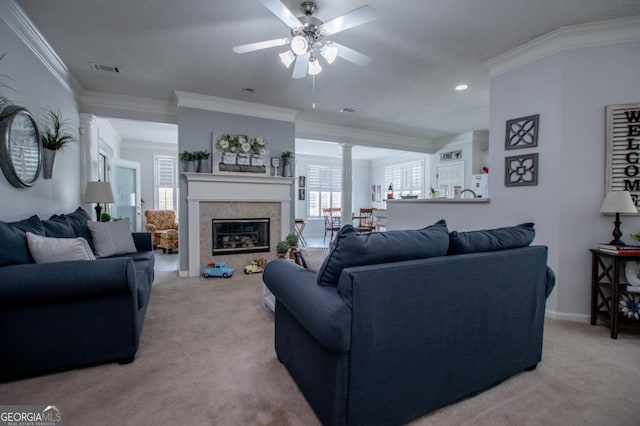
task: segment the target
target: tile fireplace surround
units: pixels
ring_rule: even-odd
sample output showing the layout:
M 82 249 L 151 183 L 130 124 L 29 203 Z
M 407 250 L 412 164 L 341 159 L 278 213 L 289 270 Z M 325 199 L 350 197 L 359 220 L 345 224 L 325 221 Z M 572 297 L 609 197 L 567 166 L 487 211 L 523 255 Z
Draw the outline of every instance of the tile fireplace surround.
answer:
M 290 231 L 292 222 L 291 215 L 291 187 L 294 179 L 242 173 L 184 173 L 188 183 L 187 195 L 189 223 L 188 230 L 188 245 L 189 249 L 188 276 L 199 276 L 203 265 L 213 260 L 224 261 L 238 273 L 242 273 L 242 268 L 255 258 L 264 257 L 270 260 L 277 257 L 275 249 L 277 242 L 283 239 Z M 260 218 L 270 217 L 270 252 L 221 255 L 214 259 L 211 253 L 212 247 L 212 218 L 227 219 Z

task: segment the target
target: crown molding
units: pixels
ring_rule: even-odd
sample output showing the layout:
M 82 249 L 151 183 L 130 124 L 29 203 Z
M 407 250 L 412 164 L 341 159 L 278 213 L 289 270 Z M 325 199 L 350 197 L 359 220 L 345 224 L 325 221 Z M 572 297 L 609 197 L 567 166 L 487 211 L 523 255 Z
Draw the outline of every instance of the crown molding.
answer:
M 212 96 L 180 91 L 175 91 L 178 107 L 194 108 L 204 110 L 220 112 L 261 118 L 291 122 L 295 122 L 295 118 L 298 112 L 297 110 L 250 102 Z
M 491 78 L 560 52 L 580 48 L 596 47 L 628 42 L 640 41 L 640 16 L 562 27 L 491 59 L 484 63 L 489 67 Z
M 379 132 L 357 128 L 306 121 L 297 121 L 295 134 L 296 138 L 323 140 L 334 142 L 350 143 L 350 144 L 382 148 L 403 150 L 426 153 L 434 153 L 434 142 L 426 138 L 416 138 L 393 134 Z
M 105 110 L 118 117 L 131 119 L 131 114 L 146 117 L 141 119 L 176 124 L 177 122 L 176 105 L 172 102 L 149 98 L 136 97 L 102 92 L 89 91 L 85 91 L 83 95 L 79 97 L 81 112 L 95 113 L 97 115 L 105 115 Z
M 75 78 L 51 46 L 19 5 L 13 0 L 7 0 L 5 1 L 0 1 L 0 16 L 1 18 L 62 85 L 66 89 L 76 97 L 83 93 L 83 88 Z
M 127 139 L 123 138 L 121 144 L 121 148 L 137 149 L 150 150 L 156 153 L 158 150 L 167 152 L 167 155 L 172 150 L 177 157 L 178 151 L 178 147 L 177 143 L 162 142 L 154 141 L 152 142 L 144 140 L 131 139 Z M 161 151 L 160 155 L 164 155 Z

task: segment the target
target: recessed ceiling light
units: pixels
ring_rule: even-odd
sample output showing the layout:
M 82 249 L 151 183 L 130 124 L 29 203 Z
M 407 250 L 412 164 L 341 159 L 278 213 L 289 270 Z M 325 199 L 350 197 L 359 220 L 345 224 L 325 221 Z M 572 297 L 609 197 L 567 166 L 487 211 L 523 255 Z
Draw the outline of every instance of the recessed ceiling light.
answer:
M 458 84 L 455 88 L 456 91 L 463 91 L 468 89 L 469 87 L 469 85 L 465 83 L 460 83 L 462 84 Z
M 340 108 L 340 112 L 351 113 L 355 113 L 356 111 L 357 110 L 349 107 L 345 107 L 341 109 Z
M 249 93 L 253 93 L 256 91 L 252 88 L 248 88 L 248 87 L 246 88 L 242 88 L 242 91 L 245 92 Z

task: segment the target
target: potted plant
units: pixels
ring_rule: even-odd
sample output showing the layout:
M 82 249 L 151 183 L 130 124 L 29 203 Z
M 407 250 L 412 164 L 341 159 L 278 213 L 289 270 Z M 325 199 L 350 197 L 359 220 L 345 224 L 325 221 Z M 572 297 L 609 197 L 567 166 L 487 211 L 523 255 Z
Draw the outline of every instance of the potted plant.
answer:
M 43 146 L 43 173 L 45 179 L 51 179 L 55 159 L 55 155 L 57 151 L 62 149 L 69 143 L 74 141 L 75 139 L 72 133 L 70 125 L 66 120 L 62 120 L 59 111 L 54 111 L 50 109 L 46 114 L 48 123 L 41 135 L 41 139 Z
M 276 246 L 276 251 L 278 255 L 279 258 L 284 258 L 289 250 L 290 248 L 290 244 L 286 241 L 280 241 Z
M 298 243 L 299 239 L 297 235 L 295 233 L 292 233 L 288 234 L 285 240 L 289 245 L 292 248 L 297 248 Z
M 208 151 L 204 150 L 205 151 L 198 151 L 194 152 L 195 160 L 197 164 L 197 171 L 201 173 L 209 173 L 211 172 L 210 168 L 210 164 L 208 160 L 210 155 Z
M 186 151 L 182 151 L 184 152 L 180 153 L 180 158 L 183 162 L 183 171 L 186 172 L 195 172 L 196 170 L 195 154 L 194 152 Z
M 293 152 L 291 151 L 284 151 L 281 155 L 283 171 L 283 175 L 284 177 L 288 177 L 292 176 L 290 168 L 290 164 L 292 160 L 293 156 Z

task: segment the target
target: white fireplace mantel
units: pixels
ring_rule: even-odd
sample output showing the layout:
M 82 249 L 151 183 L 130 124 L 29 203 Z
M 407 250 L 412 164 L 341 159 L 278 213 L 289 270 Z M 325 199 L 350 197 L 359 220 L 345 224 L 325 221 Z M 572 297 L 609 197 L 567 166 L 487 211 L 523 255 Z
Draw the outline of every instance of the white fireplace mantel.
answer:
M 198 276 L 200 272 L 200 203 L 205 202 L 280 202 L 281 214 L 281 236 L 282 240 L 289 233 L 291 220 L 291 187 L 294 179 L 290 177 L 277 177 L 265 175 L 241 173 L 183 173 L 187 180 L 188 223 L 189 269 L 189 276 Z

